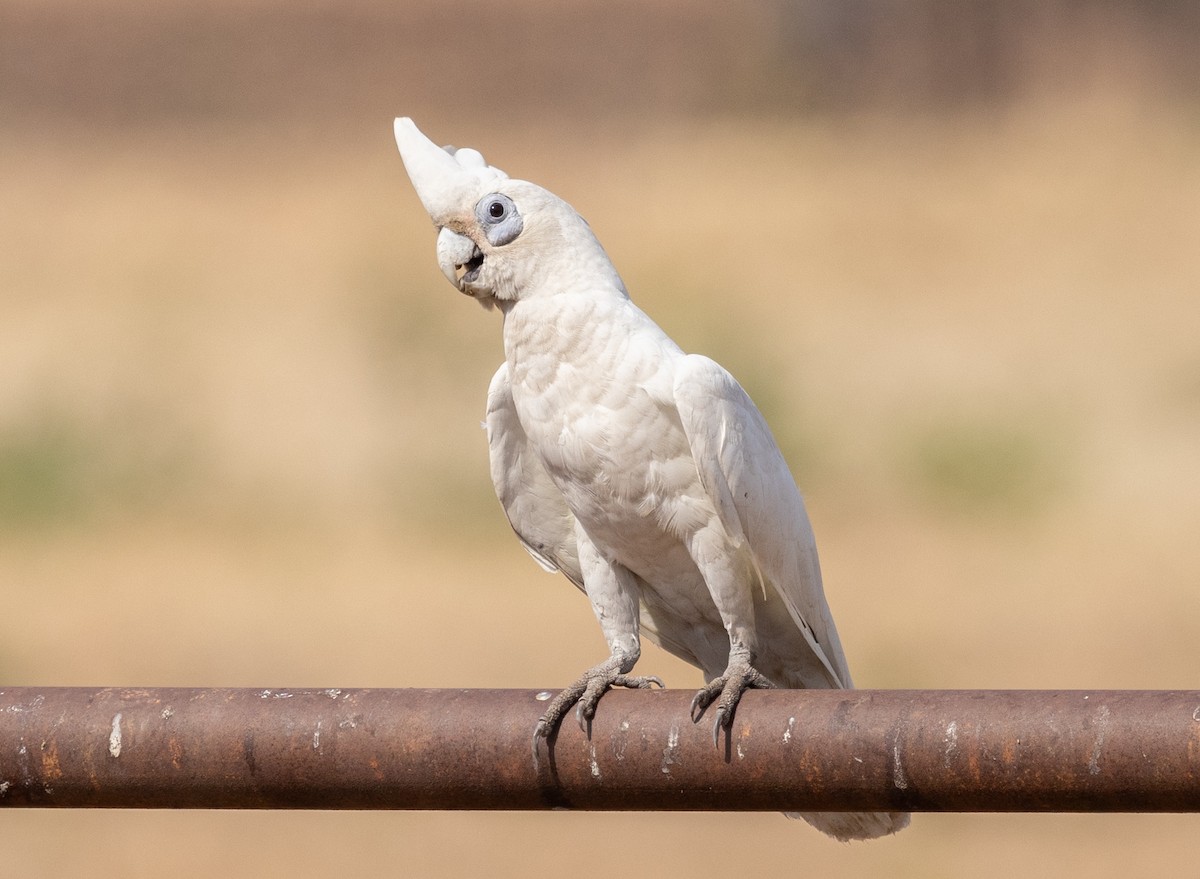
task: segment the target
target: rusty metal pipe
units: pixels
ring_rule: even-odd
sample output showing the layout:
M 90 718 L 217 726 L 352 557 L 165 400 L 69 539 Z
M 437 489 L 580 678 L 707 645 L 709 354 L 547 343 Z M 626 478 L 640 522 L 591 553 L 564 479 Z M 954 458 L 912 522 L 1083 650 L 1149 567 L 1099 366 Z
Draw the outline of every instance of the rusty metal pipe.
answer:
M 392 690 L 7 688 L 0 690 L 0 806 L 155 808 L 730 810 L 1103 811 L 1200 811 L 1200 691 L 755 691 L 746 693 L 729 736 L 714 750 L 709 723 L 693 724 L 687 716 L 691 691 L 613 691 L 603 698 L 589 738 L 568 719 L 549 750 L 543 742 L 536 766 L 529 745 L 546 694 L 522 690 Z

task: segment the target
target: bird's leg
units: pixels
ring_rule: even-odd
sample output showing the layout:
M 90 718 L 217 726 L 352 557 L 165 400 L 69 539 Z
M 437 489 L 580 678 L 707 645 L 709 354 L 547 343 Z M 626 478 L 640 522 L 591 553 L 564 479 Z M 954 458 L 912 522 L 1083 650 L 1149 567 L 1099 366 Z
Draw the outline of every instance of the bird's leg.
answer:
M 730 729 L 735 709 L 744 691 L 751 688 L 768 689 L 776 686 L 753 666 L 757 641 L 754 609 L 753 590 L 761 587 L 757 570 L 745 550 L 733 543 L 719 523 L 699 529 L 688 543 L 689 553 L 699 569 L 720 614 L 731 643 L 725 672 L 712 678 L 694 697 L 690 711 L 693 722 L 698 722 L 707 707 L 716 702 L 717 707 L 713 727 L 714 745 L 719 746 L 720 731 Z
M 591 668 L 552 701 L 536 726 L 533 741 L 535 760 L 539 739 L 549 739 L 573 704 L 577 705 L 575 718 L 586 733 L 589 722 L 594 718 L 597 704 L 604 693 L 613 686 L 637 688 L 663 687 L 663 682 L 658 677 L 642 677 L 629 675 L 640 656 L 639 619 L 639 589 L 635 578 L 626 568 L 603 557 L 581 527 L 577 525 L 576 533 L 580 564 L 586 591 L 611 652 L 609 659 Z
M 707 707 L 716 702 L 717 706 L 713 727 L 714 745 L 719 745 L 720 731 L 730 729 L 735 708 L 746 689 L 770 689 L 776 686 L 753 667 L 751 652 L 743 646 L 731 648 L 728 665 L 724 673 L 712 679 L 693 698 L 690 711 L 693 722 L 698 722 Z

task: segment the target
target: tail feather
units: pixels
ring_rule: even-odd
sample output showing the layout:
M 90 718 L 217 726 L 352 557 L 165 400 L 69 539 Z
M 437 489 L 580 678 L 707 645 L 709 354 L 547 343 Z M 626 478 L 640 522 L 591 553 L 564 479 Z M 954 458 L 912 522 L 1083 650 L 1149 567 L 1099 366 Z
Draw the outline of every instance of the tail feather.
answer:
M 896 833 L 910 824 L 910 813 L 902 812 L 851 813 L 833 812 L 794 813 L 784 813 L 787 817 L 802 819 L 818 830 L 842 842 L 872 839 Z

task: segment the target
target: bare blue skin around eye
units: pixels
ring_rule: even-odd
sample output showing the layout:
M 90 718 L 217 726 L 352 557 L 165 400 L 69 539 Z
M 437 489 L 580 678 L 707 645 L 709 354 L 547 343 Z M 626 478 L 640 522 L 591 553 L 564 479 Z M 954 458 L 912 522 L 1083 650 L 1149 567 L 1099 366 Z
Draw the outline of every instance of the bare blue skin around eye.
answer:
M 510 243 L 519 236 L 523 228 L 523 220 L 512 200 L 506 195 L 496 193 L 484 197 L 476 205 L 475 214 L 490 244 L 498 247 Z

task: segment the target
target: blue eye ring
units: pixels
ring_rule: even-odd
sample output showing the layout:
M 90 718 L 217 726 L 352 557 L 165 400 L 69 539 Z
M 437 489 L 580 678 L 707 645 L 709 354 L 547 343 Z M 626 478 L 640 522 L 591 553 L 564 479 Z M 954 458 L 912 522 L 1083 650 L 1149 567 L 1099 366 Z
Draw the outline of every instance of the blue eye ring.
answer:
M 499 193 L 492 193 L 479 200 L 475 209 L 475 215 L 490 244 L 497 247 L 510 243 L 520 235 L 523 229 L 523 220 L 514 202 L 506 195 Z

